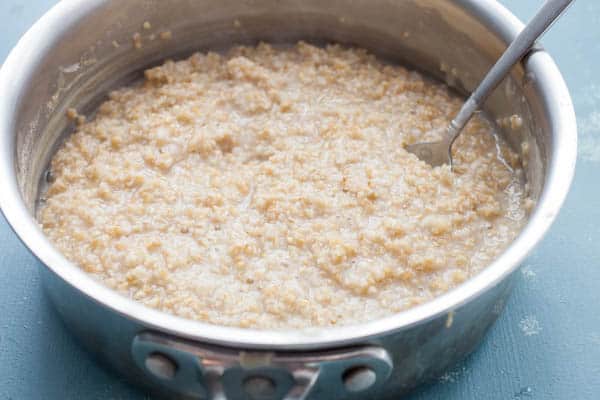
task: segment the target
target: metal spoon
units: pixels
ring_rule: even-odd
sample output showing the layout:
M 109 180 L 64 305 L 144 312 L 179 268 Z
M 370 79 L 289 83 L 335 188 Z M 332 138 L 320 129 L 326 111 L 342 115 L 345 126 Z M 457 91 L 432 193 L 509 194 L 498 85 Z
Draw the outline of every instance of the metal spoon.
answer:
M 464 104 L 447 129 L 445 137 L 441 141 L 417 143 L 406 146 L 406 150 L 429 164 L 433 167 L 448 164 L 452 167 L 452 160 L 451 149 L 453 144 L 471 118 L 493 91 L 508 74 L 514 65 L 522 59 L 529 51 L 536 41 L 552 24 L 574 0 L 547 0 L 541 8 L 510 45 Z

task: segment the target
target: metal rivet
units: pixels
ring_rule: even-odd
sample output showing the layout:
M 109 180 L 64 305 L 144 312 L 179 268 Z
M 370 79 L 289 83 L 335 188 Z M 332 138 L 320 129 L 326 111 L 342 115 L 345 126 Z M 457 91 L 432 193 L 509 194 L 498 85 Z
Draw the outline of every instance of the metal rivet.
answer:
M 145 360 L 145 368 L 155 376 L 161 379 L 166 379 L 168 380 L 173 379 L 177 370 L 177 364 L 167 356 L 163 354 L 159 353 L 151 353 Z
M 268 377 L 262 376 L 252 376 L 245 379 L 243 383 L 243 387 L 245 392 L 253 399 L 258 399 L 269 398 L 273 396 L 276 392 L 276 385 L 274 381 Z
M 376 373 L 370 368 L 366 366 L 360 366 L 356 367 L 352 367 L 346 370 L 342 376 L 342 378 L 345 388 L 350 392 L 357 392 L 365 390 L 372 386 L 376 381 Z

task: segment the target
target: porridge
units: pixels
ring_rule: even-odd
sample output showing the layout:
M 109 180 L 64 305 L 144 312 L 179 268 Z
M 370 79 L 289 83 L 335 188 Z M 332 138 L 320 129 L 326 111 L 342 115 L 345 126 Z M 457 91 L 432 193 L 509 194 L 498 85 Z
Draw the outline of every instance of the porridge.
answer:
M 261 44 L 256 47 L 235 47 L 225 53 L 195 54 L 188 59 L 148 69 L 142 84 L 113 91 L 90 122 L 69 110 L 78 127 L 51 161 L 51 182 L 37 216 L 44 231 L 65 256 L 104 284 L 148 306 L 184 317 L 222 325 L 261 328 L 296 328 L 353 324 L 390 315 L 441 295 L 486 267 L 515 237 L 525 222 L 527 205 L 518 156 L 494 136 L 492 125 L 480 115 L 472 120 L 454 148 L 456 167 L 431 167 L 405 151 L 405 144 L 438 139 L 462 102 L 443 85 L 430 82 L 417 73 L 381 62 L 365 51 L 333 45 L 321 49 L 302 42 L 287 49 Z

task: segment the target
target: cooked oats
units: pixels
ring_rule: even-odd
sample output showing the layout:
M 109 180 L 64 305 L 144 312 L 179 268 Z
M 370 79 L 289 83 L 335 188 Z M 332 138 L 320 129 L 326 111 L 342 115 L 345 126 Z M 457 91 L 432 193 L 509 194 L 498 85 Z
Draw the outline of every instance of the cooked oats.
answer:
M 203 53 L 147 70 L 143 84 L 112 91 L 93 119 L 80 124 L 51 161 L 52 179 L 38 217 L 44 231 L 65 256 L 104 284 L 148 306 L 187 318 L 223 325 L 262 328 L 295 328 L 352 324 L 387 316 L 437 297 L 485 268 L 515 237 L 524 223 L 528 201 L 524 195 L 518 156 L 494 136 L 492 126 L 480 115 L 473 119 L 454 147 L 455 171 L 445 167 L 432 168 L 404 150 L 406 143 L 438 139 L 463 101 L 444 87 L 402 67 L 385 64 L 363 50 L 332 45 L 322 49 L 302 42 L 288 49 L 261 44 L 256 47 L 234 47 L 225 54 Z

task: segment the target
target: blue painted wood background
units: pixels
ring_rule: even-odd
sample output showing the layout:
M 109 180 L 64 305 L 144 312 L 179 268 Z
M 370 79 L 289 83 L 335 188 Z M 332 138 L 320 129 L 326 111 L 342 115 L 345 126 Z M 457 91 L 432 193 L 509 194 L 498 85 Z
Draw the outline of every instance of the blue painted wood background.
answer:
M 545 240 L 527 260 L 519 274 L 518 284 L 505 312 L 475 353 L 435 382 L 418 389 L 408 400 L 501 400 L 518 399 L 533 400 L 564 399 L 575 400 L 600 399 L 600 233 L 600 13 L 600 0 L 579 0 L 544 39 L 543 43 L 557 61 L 571 90 L 578 117 L 580 146 L 577 172 L 572 190 L 560 216 Z M 107 400 L 129 399 L 138 400 L 149 398 L 98 366 L 74 341 L 55 315 L 41 289 L 38 264 L 19 242 L 4 221 L 0 218 L 0 399 L 23 400 L 55 399 L 66 400 L 74 399 Z M 18 39 L 56 0 L 0 0 L 0 62 L 4 59 Z M 504 4 L 523 20 L 529 19 L 542 0 L 503 0 Z

